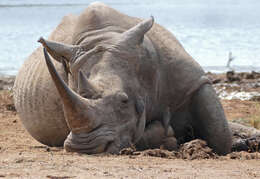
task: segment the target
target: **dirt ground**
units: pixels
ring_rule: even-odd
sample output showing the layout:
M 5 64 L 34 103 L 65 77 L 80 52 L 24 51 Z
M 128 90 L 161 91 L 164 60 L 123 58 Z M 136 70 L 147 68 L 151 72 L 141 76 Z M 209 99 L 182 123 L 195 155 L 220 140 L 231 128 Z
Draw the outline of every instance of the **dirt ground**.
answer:
M 236 153 L 232 153 L 224 157 L 215 156 L 210 149 L 206 147 L 206 144 L 200 141 L 195 141 L 182 148 L 182 157 L 180 154 L 161 150 L 151 150 L 143 152 L 122 151 L 122 155 L 90 155 L 71 153 L 67 153 L 61 148 L 50 148 L 39 143 L 28 134 L 22 125 L 17 114 L 14 110 L 10 92 L 6 90 L 0 90 L 0 178 L 47 178 L 56 179 L 79 178 L 176 178 L 189 178 L 260 178 L 260 153 L 250 153 L 244 152 Z M 226 115 L 229 120 L 241 120 L 248 123 L 258 115 L 259 111 L 255 106 L 260 106 L 260 101 L 222 100 Z M 194 146 L 198 148 L 195 151 Z

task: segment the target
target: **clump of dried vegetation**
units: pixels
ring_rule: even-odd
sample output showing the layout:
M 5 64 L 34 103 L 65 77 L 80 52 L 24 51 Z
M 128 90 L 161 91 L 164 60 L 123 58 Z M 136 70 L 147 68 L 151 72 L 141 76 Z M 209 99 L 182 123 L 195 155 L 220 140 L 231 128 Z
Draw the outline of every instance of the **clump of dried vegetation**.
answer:
M 254 108 L 256 109 L 254 109 L 255 111 L 254 115 L 251 116 L 250 121 L 251 126 L 257 129 L 260 129 L 260 104 L 258 104 L 260 103 L 256 104 Z
M 0 110 L 4 110 L 15 111 L 15 109 L 13 99 L 13 94 L 11 90 L 0 90 Z

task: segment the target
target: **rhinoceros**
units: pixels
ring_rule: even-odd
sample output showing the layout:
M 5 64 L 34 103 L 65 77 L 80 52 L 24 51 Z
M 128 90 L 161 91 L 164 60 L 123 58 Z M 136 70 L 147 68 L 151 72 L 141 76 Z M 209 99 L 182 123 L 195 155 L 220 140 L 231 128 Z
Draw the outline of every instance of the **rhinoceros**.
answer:
M 167 30 L 154 22 L 154 17 L 145 20 L 125 15 L 102 3 L 92 3 L 78 16 L 71 15 L 64 17 L 61 23 L 50 36 L 48 40 L 40 37 L 39 41 L 43 47 L 39 47 L 24 63 L 17 76 L 14 87 L 15 106 L 25 127 L 32 136 L 41 143 L 51 146 L 63 146 L 67 151 L 82 152 L 89 154 L 106 152 L 111 153 L 118 153 L 121 149 L 134 145 L 139 149 L 154 148 L 162 145 L 171 150 L 176 149 L 178 144 L 186 142 L 194 138 L 200 138 L 206 140 L 209 146 L 218 154 L 225 154 L 231 151 L 232 135 L 221 104 L 213 88 L 200 65 L 186 52 L 178 40 Z

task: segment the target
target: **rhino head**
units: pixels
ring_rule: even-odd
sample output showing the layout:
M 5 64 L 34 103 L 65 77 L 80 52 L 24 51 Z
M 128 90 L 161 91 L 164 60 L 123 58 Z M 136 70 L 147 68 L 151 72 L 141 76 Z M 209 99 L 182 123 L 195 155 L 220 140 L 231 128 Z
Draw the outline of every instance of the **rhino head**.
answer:
M 109 37 L 103 44 L 99 42 L 98 45 L 89 46 L 89 44 L 83 42 L 78 45 L 68 45 L 46 40 L 40 37 L 39 41 L 44 47 L 44 55 L 49 72 L 61 98 L 63 105 L 64 116 L 71 131 L 64 143 L 64 146 L 67 151 L 81 152 L 90 154 L 106 152 L 111 153 L 118 153 L 121 149 L 129 146 L 137 142 L 143 135 L 146 121 L 146 103 L 144 89 L 143 91 L 135 71 L 140 60 L 146 56 L 145 43 L 149 43 L 144 35 L 150 30 L 153 24 L 153 16 L 149 19 L 141 22 L 123 33 L 111 32 Z M 62 63 L 67 72 L 71 75 L 69 85 L 63 81 L 57 72 L 48 54 L 48 53 L 56 60 Z

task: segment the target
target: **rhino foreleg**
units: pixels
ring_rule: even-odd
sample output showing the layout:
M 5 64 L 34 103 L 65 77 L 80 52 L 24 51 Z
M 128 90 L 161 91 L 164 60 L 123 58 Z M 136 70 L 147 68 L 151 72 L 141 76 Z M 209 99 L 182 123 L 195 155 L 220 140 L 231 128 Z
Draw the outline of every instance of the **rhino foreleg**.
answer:
M 152 121 L 145 129 L 145 131 L 142 137 L 136 145 L 136 149 L 139 150 L 152 149 L 157 148 L 161 148 L 169 150 L 177 150 L 178 147 L 176 138 L 174 137 L 174 133 L 172 128 L 169 124 L 166 128 L 165 123 L 162 124 L 160 121 Z
M 221 155 L 229 153 L 231 149 L 232 141 L 232 136 L 225 116 L 224 111 L 220 102 L 213 87 L 209 84 L 205 84 L 196 92 L 192 98 L 191 107 L 192 119 L 193 117 L 192 123 L 194 130 L 195 134 L 200 138 L 206 140 L 209 146 L 217 153 Z

